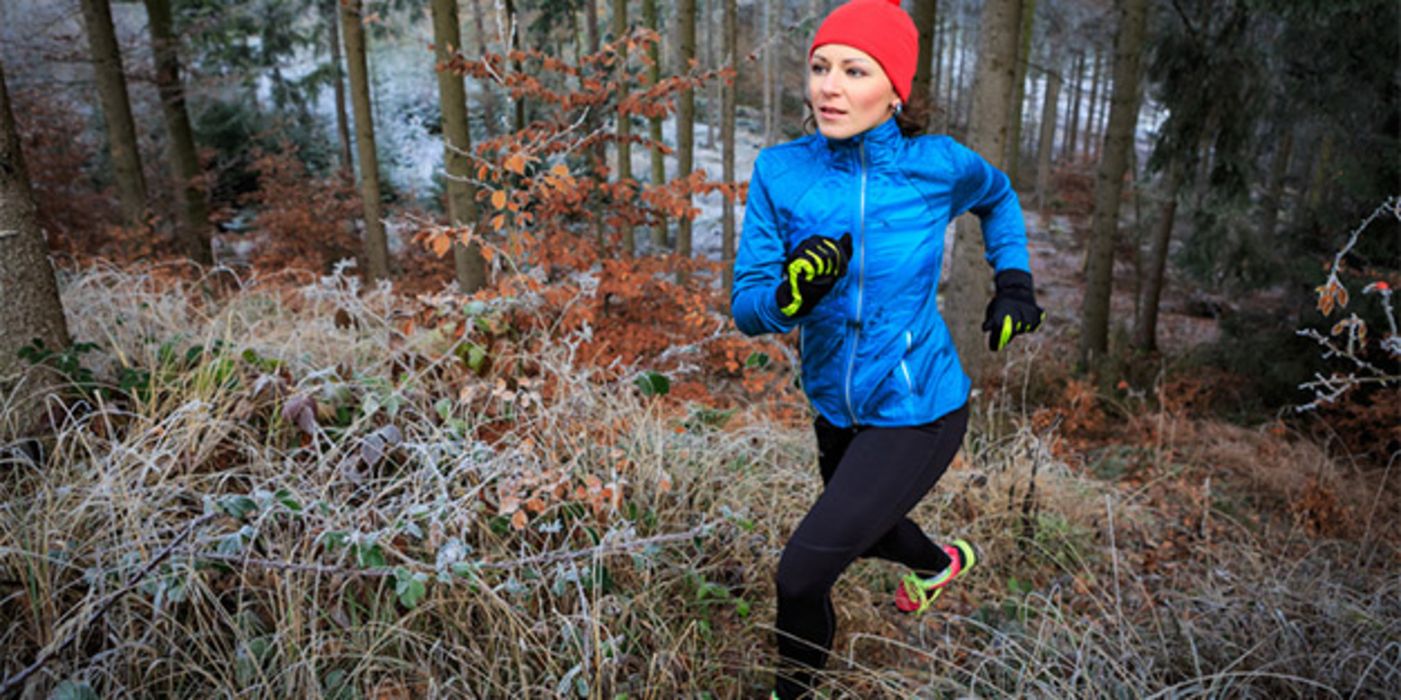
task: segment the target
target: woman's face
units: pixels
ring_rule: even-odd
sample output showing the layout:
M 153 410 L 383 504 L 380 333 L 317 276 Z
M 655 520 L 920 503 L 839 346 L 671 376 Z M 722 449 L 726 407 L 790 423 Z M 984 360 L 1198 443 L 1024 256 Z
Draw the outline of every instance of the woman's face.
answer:
M 814 51 L 808 66 L 808 95 L 818 127 L 823 135 L 831 139 L 845 139 L 865 131 L 885 121 L 892 113 L 893 106 L 899 99 L 890 81 L 877 61 L 865 52 L 844 44 L 824 44 Z

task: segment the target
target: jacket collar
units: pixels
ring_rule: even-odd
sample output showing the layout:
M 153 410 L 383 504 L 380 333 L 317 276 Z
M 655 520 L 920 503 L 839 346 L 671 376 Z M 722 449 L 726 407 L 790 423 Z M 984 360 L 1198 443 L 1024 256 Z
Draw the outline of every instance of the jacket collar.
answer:
M 860 156 L 861 148 L 864 144 L 866 166 L 879 165 L 896 161 L 898 154 L 903 145 L 904 138 L 893 115 L 874 127 L 845 139 L 832 139 L 827 137 L 819 130 L 815 134 L 819 150 L 834 158 L 837 163 L 855 163 Z

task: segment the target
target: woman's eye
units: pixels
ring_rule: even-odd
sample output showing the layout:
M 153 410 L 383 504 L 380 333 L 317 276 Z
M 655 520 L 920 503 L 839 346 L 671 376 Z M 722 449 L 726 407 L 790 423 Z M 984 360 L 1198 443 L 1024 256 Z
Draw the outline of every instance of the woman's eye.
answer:
M 810 67 L 813 73 L 818 73 L 826 69 L 824 66 L 814 64 Z
M 859 69 L 849 69 L 847 72 L 849 76 L 856 77 L 860 77 L 864 75 L 864 72 Z

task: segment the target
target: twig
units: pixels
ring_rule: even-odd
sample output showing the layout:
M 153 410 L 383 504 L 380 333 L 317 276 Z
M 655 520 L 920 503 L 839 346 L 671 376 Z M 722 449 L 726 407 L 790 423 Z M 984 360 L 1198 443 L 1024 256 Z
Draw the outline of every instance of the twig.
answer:
M 194 521 L 180 534 L 129 580 L 123 588 L 108 596 L 85 622 L 76 627 L 62 642 L 50 646 L 43 650 L 32 664 L 0 684 L 0 698 L 18 688 L 34 673 L 41 669 L 45 664 L 77 640 L 81 633 L 101 619 L 116 601 L 139 586 L 150 572 L 166 559 L 193 531 L 220 514 L 218 513 L 207 513 Z

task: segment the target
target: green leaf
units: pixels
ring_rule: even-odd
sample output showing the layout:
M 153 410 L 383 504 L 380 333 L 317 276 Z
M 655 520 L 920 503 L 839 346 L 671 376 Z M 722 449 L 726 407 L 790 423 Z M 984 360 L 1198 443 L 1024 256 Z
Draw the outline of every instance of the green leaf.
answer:
M 378 544 L 360 544 L 355 546 L 355 551 L 359 565 L 363 568 L 377 568 L 386 566 L 387 562 L 382 549 Z
M 218 503 L 219 507 L 227 514 L 238 519 L 242 519 L 248 515 L 257 511 L 257 505 L 255 501 L 247 496 L 239 495 L 221 497 Z
M 425 582 L 427 578 L 425 574 L 411 572 L 401 566 L 394 569 L 396 595 L 405 607 L 414 608 L 427 592 Z
M 467 347 L 464 359 L 469 368 L 474 372 L 479 374 L 482 372 L 487 356 L 486 350 L 480 346 L 475 344 L 471 344 Z
M 337 669 L 329 672 L 324 678 L 322 683 L 323 689 L 323 696 L 329 700 L 351 700 L 356 697 L 355 688 L 349 683 L 344 670 Z
M 752 352 L 745 361 L 745 368 L 764 368 L 769 364 L 770 358 L 766 353 L 758 352 Z
M 329 531 L 324 534 L 324 545 L 327 552 L 332 553 L 338 548 L 346 546 L 349 540 L 349 535 L 344 531 Z
M 292 497 L 291 493 L 286 489 L 279 489 L 274 495 L 278 502 L 291 511 L 295 513 L 301 513 L 303 509 L 302 505 Z
M 48 696 L 49 700 L 100 700 L 98 695 L 87 683 L 69 680 L 65 680 L 56 687 Z
M 665 395 L 669 392 L 670 382 L 666 376 L 656 372 L 648 371 L 636 377 L 635 383 L 645 396 L 654 396 Z

